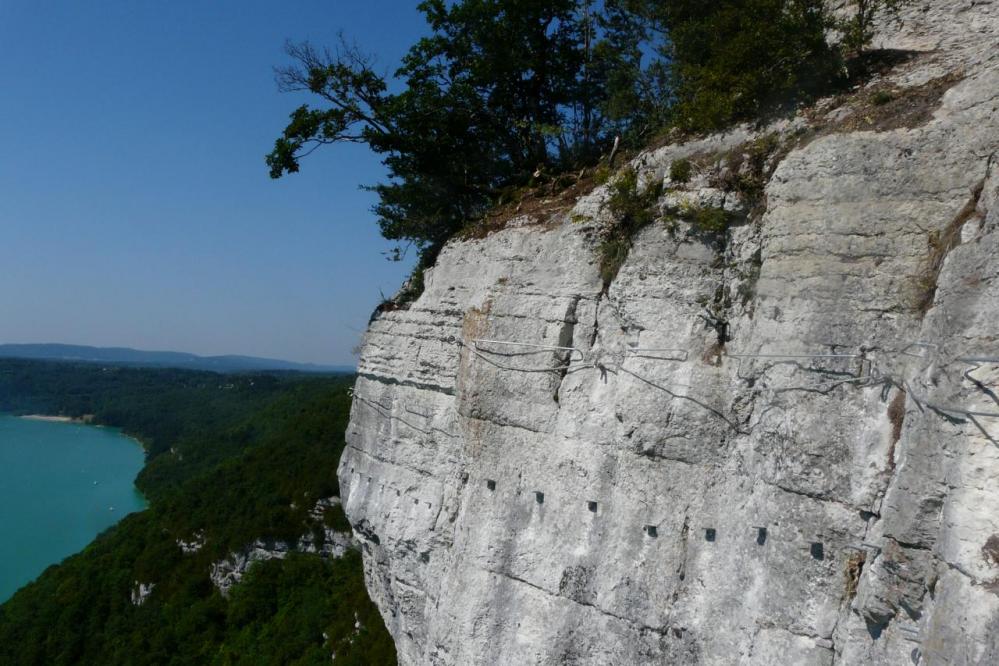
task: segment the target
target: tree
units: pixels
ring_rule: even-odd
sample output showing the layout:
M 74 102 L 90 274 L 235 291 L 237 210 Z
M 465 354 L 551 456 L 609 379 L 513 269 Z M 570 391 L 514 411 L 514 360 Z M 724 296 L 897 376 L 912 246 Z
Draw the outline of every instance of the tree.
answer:
M 322 145 L 362 141 L 384 157 L 390 180 L 369 187 L 380 197 L 374 209 L 386 239 L 415 243 L 426 255 L 433 255 L 446 239 L 485 210 L 505 188 L 530 182 L 534 174 L 556 171 L 596 159 L 610 132 L 618 133 L 631 122 L 623 97 L 639 55 L 635 35 L 622 30 L 598 39 L 599 20 L 589 0 L 464 0 L 455 3 L 427 0 L 420 5 L 432 33 L 412 46 L 394 76 L 404 84 L 401 93 L 389 93 L 386 79 L 374 72 L 371 59 L 343 40 L 335 51 L 319 50 L 308 44 L 289 44 L 286 51 L 296 63 L 277 72 L 281 90 L 311 92 L 323 102 L 322 107 L 299 106 L 267 159 L 272 178 L 298 171 L 300 159 Z
M 838 27 L 842 35 L 842 45 L 846 52 L 853 55 L 860 55 L 870 44 L 874 36 L 873 26 L 876 19 L 879 15 L 896 15 L 901 7 L 908 0 L 852 0 L 852 13 L 848 18 L 839 22 Z
M 294 64 L 277 72 L 280 89 L 311 92 L 321 104 L 297 107 L 267 160 L 272 178 L 299 171 L 301 159 L 322 145 L 360 141 L 382 156 L 389 179 L 367 187 L 379 196 L 374 209 L 385 238 L 417 246 L 424 266 L 433 261 L 439 248 L 461 228 L 481 217 L 506 191 L 534 182 L 537 178 L 595 163 L 618 140 L 640 148 L 659 130 L 669 125 L 690 131 L 711 131 L 809 100 L 844 82 L 844 49 L 861 49 L 871 38 L 871 23 L 880 10 L 896 8 L 903 0 L 856 0 L 856 13 L 845 25 L 836 22 L 820 0 L 487 0 L 425 0 L 419 5 L 431 32 L 411 47 L 394 76 L 400 92 L 389 92 L 388 80 L 374 71 L 372 60 L 343 39 L 336 50 L 319 50 L 306 43 L 286 47 Z M 825 36 L 839 26 L 845 35 L 842 47 L 830 45 Z
M 632 0 L 633 11 L 644 17 L 646 23 L 668 33 L 669 40 L 660 50 L 660 57 L 669 64 L 673 123 L 681 127 L 694 130 L 715 130 L 736 121 L 758 117 L 761 113 L 806 99 L 828 88 L 840 75 L 842 67 L 837 50 L 826 42 L 825 34 L 834 23 L 821 0 L 719 0 L 713 3 L 694 0 Z
M 623 137 L 631 146 L 641 146 L 651 134 L 667 125 L 671 96 L 668 61 L 656 55 L 665 51 L 668 44 L 667 31 L 650 11 L 641 11 L 644 3 L 633 0 L 605 0 L 602 12 L 597 15 L 596 22 L 601 37 L 595 44 L 593 55 L 596 84 L 603 86 L 601 110 L 607 133 Z

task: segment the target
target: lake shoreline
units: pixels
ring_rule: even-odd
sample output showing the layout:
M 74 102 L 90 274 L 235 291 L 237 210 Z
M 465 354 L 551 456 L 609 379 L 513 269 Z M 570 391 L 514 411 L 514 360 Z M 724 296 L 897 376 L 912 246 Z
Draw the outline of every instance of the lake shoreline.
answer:
M 27 415 L 21 415 L 17 417 L 25 420 L 64 423 L 86 423 L 83 419 L 65 416 L 58 416 L 34 414 Z
M 85 549 L 97 536 L 129 515 L 148 509 L 149 502 L 134 483 L 145 464 L 145 454 L 140 442 L 114 428 L 100 428 L 60 415 L 32 413 L 23 415 L 0 414 L 0 464 L 6 472 L 0 487 L 0 523 L 4 528 L 6 540 L 0 546 L 0 605 L 10 598 L 16 591 L 36 578 L 49 566 Z
M 84 425 L 101 429 L 108 428 L 112 428 L 116 430 L 125 437 L 134 441 L 144 452 L 148 454 L 148 448 L 145 442 L 137 435 L 125 431 L 119 428 L 115 428 L 96 422 L 93 415 L 85 415 L 81 417 L 74 417 L 58 415 L 30 414 L 22 415 L 8 413 L 7 415 L 17 418 L 30 421 L 56 423 L 62 423 Z M 5 415 L 1 411 L 0 415 Z

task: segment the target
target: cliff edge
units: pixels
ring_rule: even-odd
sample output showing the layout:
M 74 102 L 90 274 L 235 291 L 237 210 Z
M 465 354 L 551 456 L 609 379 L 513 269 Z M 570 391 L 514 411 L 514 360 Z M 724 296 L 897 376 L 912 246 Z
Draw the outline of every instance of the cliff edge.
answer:
M 653 223 L 641 230 L 613 280 L 602 278 L 598 248 L 613 220 L 608 204 L 614 178 L 565 209 L 520 216 L 486 237 L 453 240 L 426 276 L 425 292 L 407 308 L 379 313 L 366 335 L 339 479 L 345 511 L 363 548 L 367 584 L 406 664 L 999 664 L 999 73 L 999 1 L 926 0 L 906 7 L 900 24 L 875 44 L 896 64 L 860 88 L 761 130 L 746 128 L 645 152 L 631 163 L 641 185 L 663 184 Z M 724 230 L 698 224 L 698 211 L 724 211 Z M 690 165 L 690 178 L 677 178 L 677 163 Z

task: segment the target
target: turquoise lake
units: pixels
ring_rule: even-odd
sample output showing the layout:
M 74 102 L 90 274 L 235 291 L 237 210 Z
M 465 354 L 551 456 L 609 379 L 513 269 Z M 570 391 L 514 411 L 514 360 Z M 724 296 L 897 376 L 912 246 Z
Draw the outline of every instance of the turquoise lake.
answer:
M 83 549 L 99 533 L 129 513 L 144 509 L 147 504 L 134 485 L 134 479 L 144 464 L 144 452 L 139 443 L 116 430 L 83 425 L 29 420 L 0 414 L 0 535 L 0 602 L 5 601 L 19 588 L 34 579 L 46 568 Z

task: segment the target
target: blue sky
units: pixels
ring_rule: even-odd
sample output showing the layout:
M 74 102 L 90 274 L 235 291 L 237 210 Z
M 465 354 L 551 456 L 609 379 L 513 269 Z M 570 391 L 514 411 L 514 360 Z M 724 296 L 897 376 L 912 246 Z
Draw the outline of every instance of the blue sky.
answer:
M 373 196 L 357 188 L 383 177 L 379 159 L 360 146 L 332 146 L 307 158 L 300 173 L 271 181 L 263 159 L 293 108 L 306 99 L 276 92 L 272 68 L 287 62 L 282 50 L 286 38 L 331 45 L 340 30 L 376 56 L 387 72 L 425 28 L 413 2 L 381 0 L 274 1 L 128 0 L 74 1 L 0 0 L 0 342 L 53 342 L 175 350 L 206 354 L 237 353 L 325 363 L 347 363 L 381 291 L 392 294 L 410 269 L 410 262 L 391 263 L 380 254 L 391 246 L 380 237 L 370 208 Z

